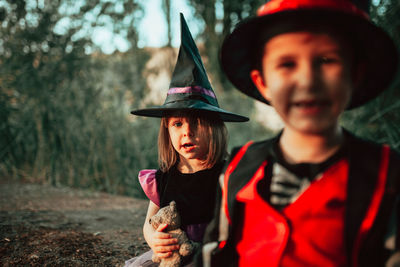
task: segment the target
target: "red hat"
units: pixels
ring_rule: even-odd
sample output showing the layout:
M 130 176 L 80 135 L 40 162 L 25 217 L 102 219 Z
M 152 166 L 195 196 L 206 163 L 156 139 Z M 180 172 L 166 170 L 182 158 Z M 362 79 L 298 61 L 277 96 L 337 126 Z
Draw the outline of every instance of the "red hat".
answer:
M 242 92 L 264 103 L 270 104 L 259 92 L 250 78 L 250 72 L 254 69 L 257 61 L 261 62 L 261 55 L 257 55 L 257 45 L 263 45 L 270 38 L 282 33 L 317 28 L 322 31 L 328 27 L 345 36 L 350 40 L 359 60 L 365 64 L 365 71 L 364 78 L 354 90 L 348 109 L 354 108 L 363 104 L 375 97 L 389 86 L 396 74 L 398 62 L 398 54 L 395 44 L 386 32 L 372 23 L 366 13 L 357 7 L 349 0 L 271 0 L 259 9 L 256 17 L 249 18 L 241 22 L 225 39 L 221 48 L 220 61 L 222 68 L 231 82 Z

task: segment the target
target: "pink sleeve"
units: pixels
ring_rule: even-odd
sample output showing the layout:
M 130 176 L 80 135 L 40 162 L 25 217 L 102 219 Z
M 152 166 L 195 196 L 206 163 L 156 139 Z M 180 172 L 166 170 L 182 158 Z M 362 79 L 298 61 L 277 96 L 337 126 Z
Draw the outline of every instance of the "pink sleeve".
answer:
M 145 169 L 140 171 L 139 170 L 138 178 L 141 186 L 144 192 L 149 199 L 150 200 L 158 206 L 160 206 L 160 197 L 157 188 L 156 176 L 155 175 L 157 170 L 153 169 Z

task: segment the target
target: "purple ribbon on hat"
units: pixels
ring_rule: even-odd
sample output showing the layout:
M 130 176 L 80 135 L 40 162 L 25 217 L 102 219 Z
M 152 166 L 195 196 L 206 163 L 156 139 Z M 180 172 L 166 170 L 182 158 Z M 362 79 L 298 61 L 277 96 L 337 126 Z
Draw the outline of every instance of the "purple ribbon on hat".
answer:
M 173 94 L 182 93 L 199 93 L 207 95 L 213 98 L 217 98 L 216 97 L 213 91 L 211 90 L 206 89 L 200 86 L 190 86 L 186 87 L 174 87 L 169 89 L 167 94 L 169 95 Z

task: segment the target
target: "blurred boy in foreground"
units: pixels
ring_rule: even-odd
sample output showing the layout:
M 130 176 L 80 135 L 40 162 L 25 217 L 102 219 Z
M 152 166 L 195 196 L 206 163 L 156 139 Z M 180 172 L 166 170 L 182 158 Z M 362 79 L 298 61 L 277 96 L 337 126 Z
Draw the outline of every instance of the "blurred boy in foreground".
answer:
M 202 259 L 204 266 L 379 266 L 399 264 L 399 225 L 400 157 L 388 147 L 370 143 L 352 135 L 339 125 L 339 117 L 344 110 L 360 106 L 376 96 L 389 86 L 396 72 L 398 61 L 397 50 L 389 36 L 369 20 L 368 15 L 347 0 L 272 0 L 260 8 L 257 17 L 244 21 L 225 39 L 221 51 L 221 63 L 223 69 L 233 84 L 244 93 L 258 100 L 273 106 L 285 124 L 283 131 L 273 139 L 255 143 L 250 142 L 242 147 L 234 150 L 221 178 L 221 199 L 214 219 L 209 226 L 205 236 Z

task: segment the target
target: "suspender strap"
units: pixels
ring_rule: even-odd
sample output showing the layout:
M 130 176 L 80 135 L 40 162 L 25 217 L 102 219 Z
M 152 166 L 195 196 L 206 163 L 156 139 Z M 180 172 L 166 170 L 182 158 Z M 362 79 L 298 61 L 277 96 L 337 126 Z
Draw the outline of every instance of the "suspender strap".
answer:
M 389 159 L 389 148 L 385 146 L 382 150 L 381 155 L 381 159 L 379 163 L 378 175 L 374 190 L 370 200 L 369 205 L 363 220 L 358 231 L 358 234 L 354 242 L 354 246 L 352 258 L 352 266 L 359 266 L 359 258 L 361 246 L 365 241 L 367 236 L 371 230 L 377 216 L 385 191 L 387 174 Z M 383 245 L 382 238 L 381 240 L 380 239 Z
M 400 160 L 397 154 L 392 151 L 386 146 L 379 146 L 356 138 L 349 134 L 349 148 L 348 152 L 349 158 L 349 174 L 347 191 L 347 206 L 345 222 L 345 241 L 349 262 L 349 266 L 383 266 L 384 262 L 388 255 L 382 246 L 377 246 L 377 244 L 384 244 L 384 239 L 388 229 L 387 225 L 394 207 L 395 200 L 399 193 L 400 173 Z
M 391 211 L 394 212 L 395 220 L 397 228 L 397 234 L 395 242 L 395 247 L 396 251 L 400 251 L 400 158 L 399 154 L 392 150 L 391 150 L 389 166 L 388 171 L 387 194 L 385 195 L 384 202 L 387 206 L 391 206 L 394 202 L 395 207 Z
M 384 263 L 389 255 L 389 251 L 384 249 L 378 250 L 377 247 L 377 243 L 384 244 L 388 233 L 390 234 L 392 230 L 397 230 L 397 243 L 395 248 L 399 251 L 399 218 L 400 212 L 398 204 L 400 189 L 400 159 L 398 155 L 395 151 L 389 151 L 388 154 L 389 159 L 387 173 L 385 188 L 385 192 L 382 198 L 380 206 L 374 223 L 369 232 L 367 237 L 360 247 L 359 258 L 359 266 L 384 266 Z M 393 218 L 390 216 L 397 216 L 397 225 L 393 222 L 389 223 Z M 390 229 L 389 227 L 394 227 Z

